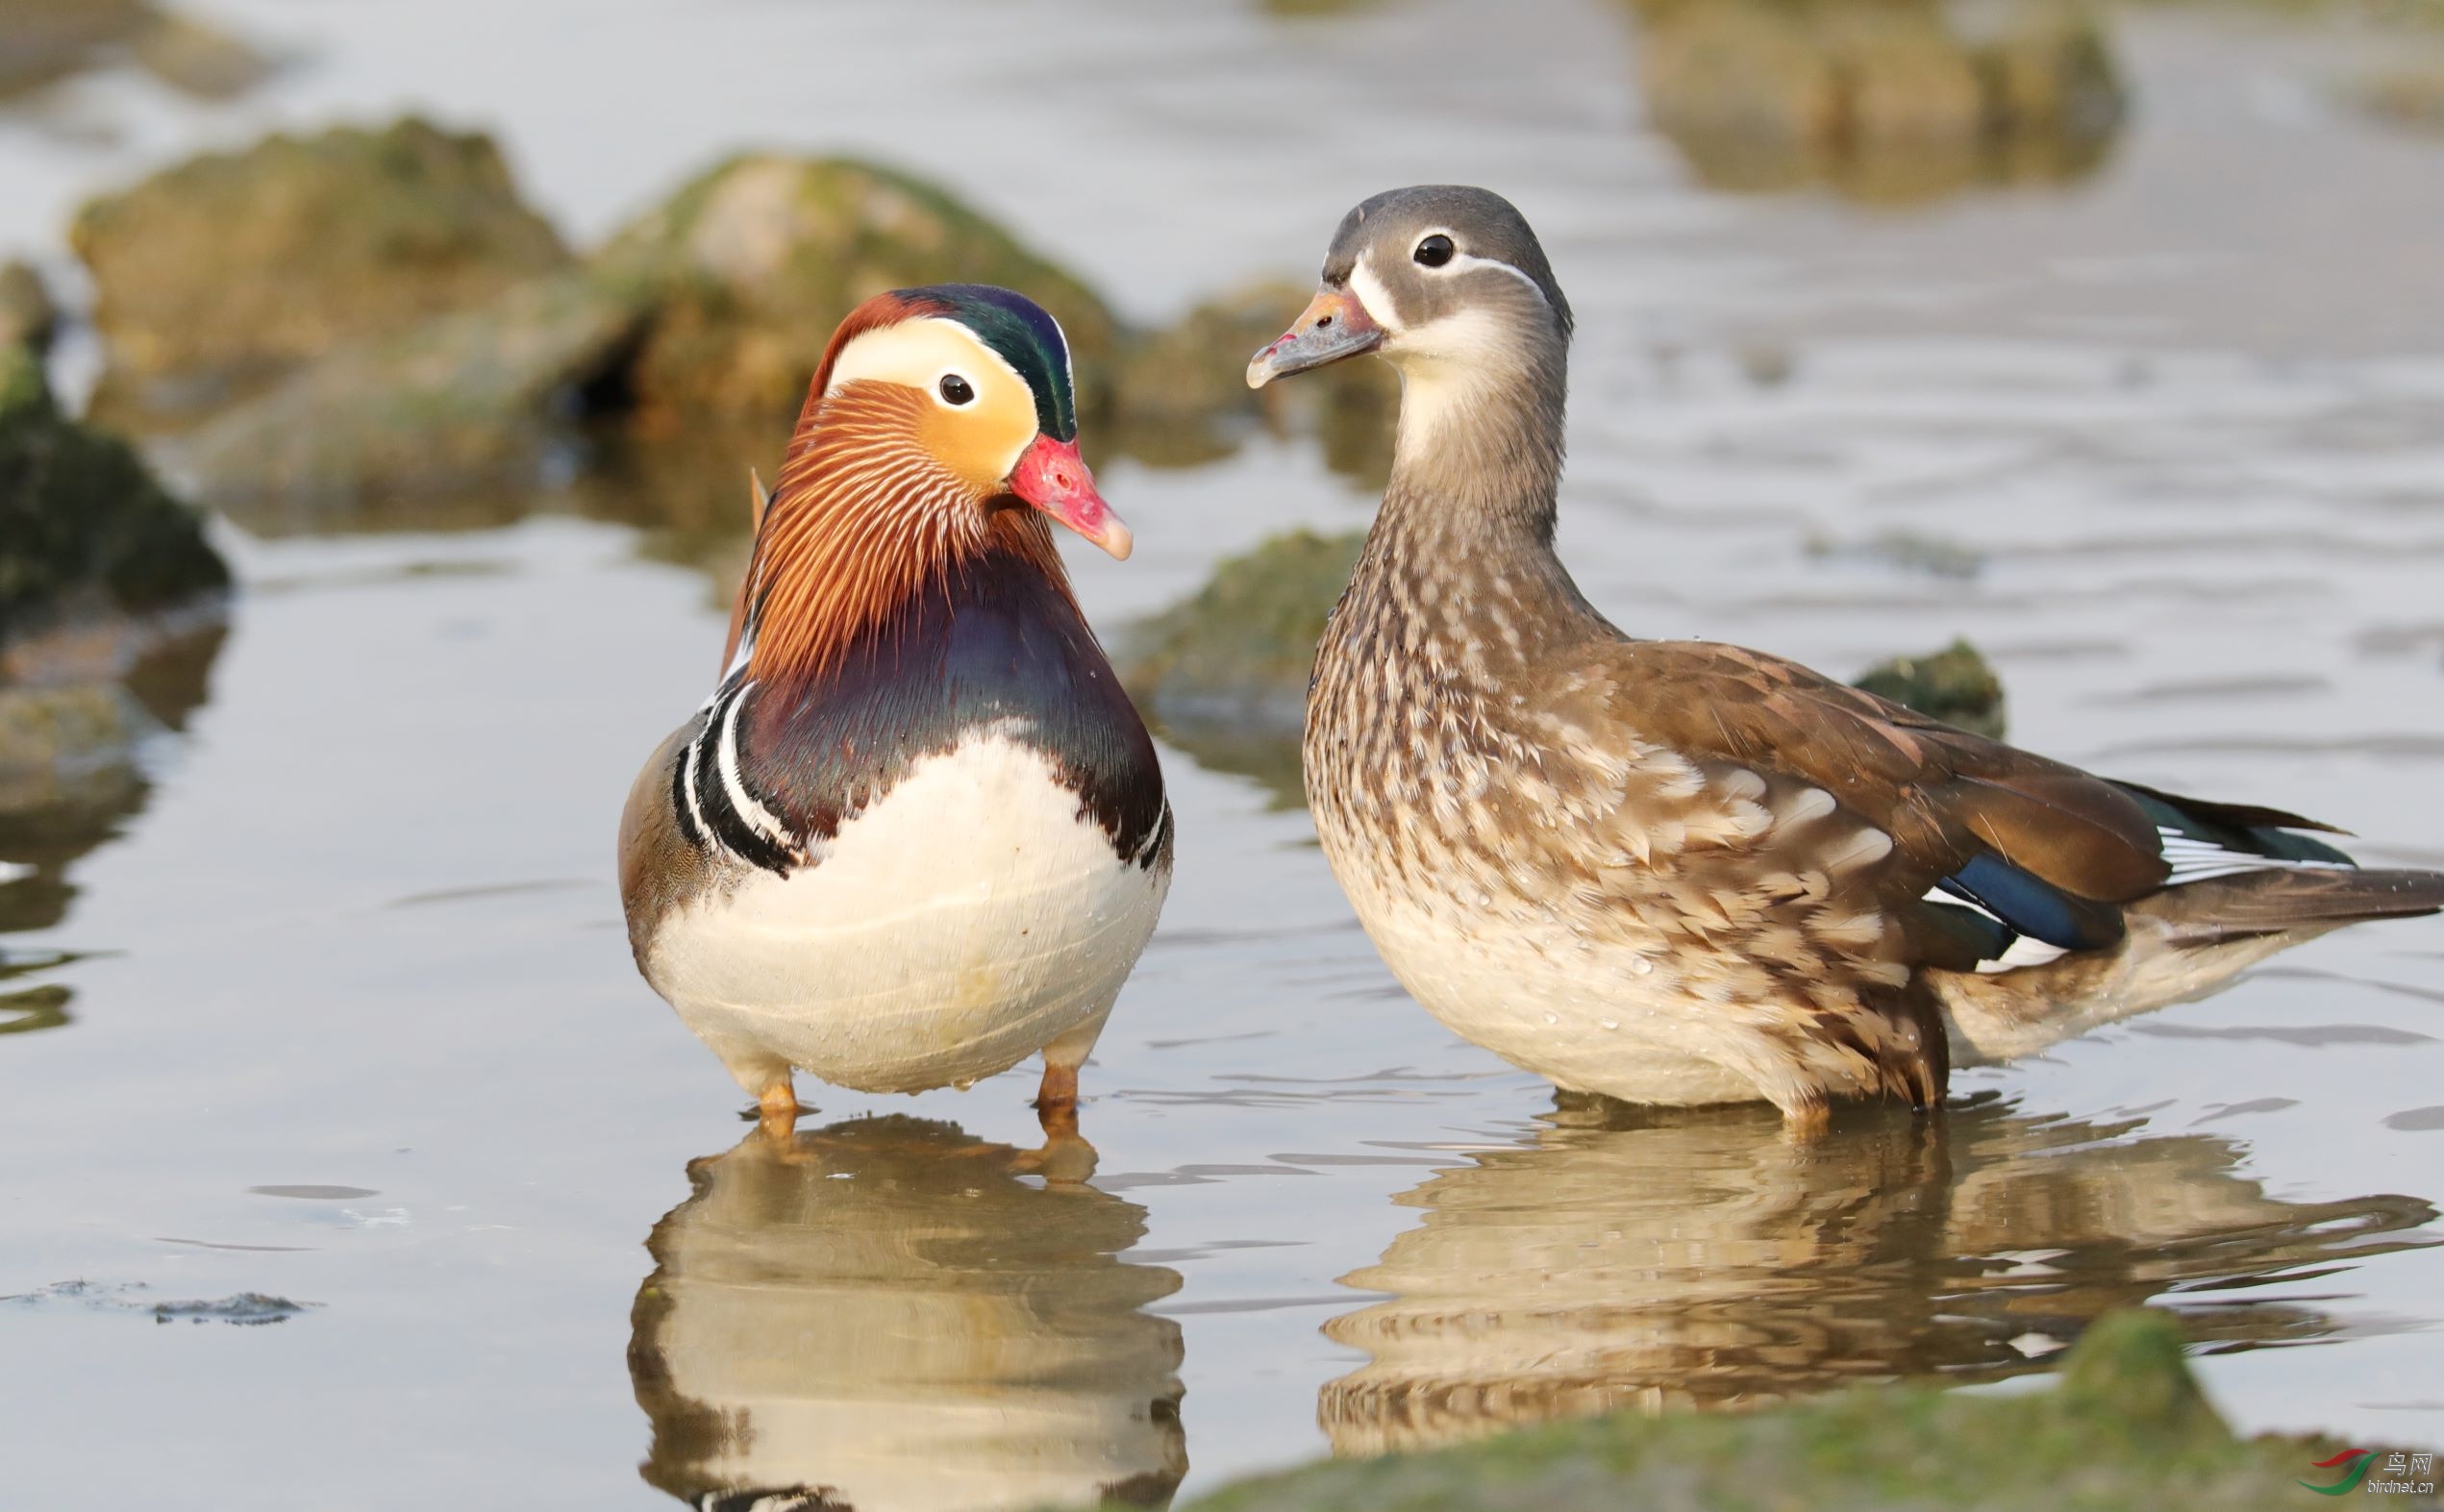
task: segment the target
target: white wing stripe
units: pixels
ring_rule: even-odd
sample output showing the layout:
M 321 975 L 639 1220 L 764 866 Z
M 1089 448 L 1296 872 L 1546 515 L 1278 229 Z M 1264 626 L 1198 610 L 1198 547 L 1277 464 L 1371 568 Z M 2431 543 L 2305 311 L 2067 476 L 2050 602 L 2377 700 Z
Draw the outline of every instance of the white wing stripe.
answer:
M 2323 860 L 2304 860 L 2270 857 L 2232 851 L 2167 827 L 2158 827 L 2162 854 L 2171 870 L 2165 885 L 2170 887 L 2262 870 L 2300 868 L 2342 869 L 2347 863 Z
M 2068 954 L 2064 949 L 2028 935 L 2021 935 L 1996 959 L 1980 962 L 1976 969 L 1980 974 L 1998 974 L 2049 963 Z

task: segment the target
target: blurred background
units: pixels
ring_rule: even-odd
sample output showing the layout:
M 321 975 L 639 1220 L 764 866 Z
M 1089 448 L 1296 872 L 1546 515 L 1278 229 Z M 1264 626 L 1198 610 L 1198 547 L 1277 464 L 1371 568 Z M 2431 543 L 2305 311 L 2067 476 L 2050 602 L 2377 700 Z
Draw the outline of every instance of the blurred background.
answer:
M 26 1504 L 89 1506 L 148 1494 L 275 1507 L 693 1503 L 819 1485 L 859 1509 L 1165 1500 L 1251 1469 L 1608 1409 L 1718 1411 L 1873 1379 L 1998 1383 L 2039 1371 L 2105 1307 L 2147 1301 L 2179 1312 L 2210 1392 L 2236 1423 L 2401 1443 L 2442 1440 L 2444 926 L 2373 927 L 2293 952 L 2230 992 L 1959 1082 L 1946 1121 L 1858 1114 L 1805 1151 L 1750 1112 L 1658 1119 L 1577 1106 L 1440 1030 L 1384 973 L 1311 847 L 1294 739 L 1309 654 L 1385 473 L 1396 390 L 1374 363 L 1248 394 L 1240 368 L 1299 307 L 1340 213 L 1381 187 L 1450 180 L 1498 188 L 1534 222 L 1579 314 L 1562 547 L 1593 599 L 1632 634 L 1713 636 L 1781 652 L 2121 778 L 2331 819 L 2371 862 L 2444 867 L 2444 9 L 2436 0 L 1421 0 L 847 4 L 788 0 L 0 0 L 0 1465 Z M 710 686 L 747 535 L 746 468 L 772 469 L 831 326 L 867 293 L 953 278 L 1015 285 L 1060 315 L 1078 354 L 1085 447 L 1139 554 L 1070 557 L 1087 608 L 1160 731 L 1182 838 L 1169 913 L 1085 1077 L 1094 1186 L 1048 1189 L 1017 1156 L 1035 1138 L 1026 1072 L 911 1102 L 819 1089 L 795 1160 L 742 1140 L 735 1089 L 632 971 L 610 868 L 614 817 L 636 767 Z

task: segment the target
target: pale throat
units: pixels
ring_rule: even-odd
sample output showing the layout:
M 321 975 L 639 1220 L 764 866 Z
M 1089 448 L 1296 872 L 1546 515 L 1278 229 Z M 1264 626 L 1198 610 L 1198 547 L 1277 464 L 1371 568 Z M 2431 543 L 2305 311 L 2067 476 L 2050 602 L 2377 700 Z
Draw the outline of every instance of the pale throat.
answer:
M 1390 359 L 1401 378 L 1402 396 L 1395 439 L 1395 459 L 1418 459 L 1470 448 L 1482 437 L 1482 426 L 1499 407 L 1506 389 L 1515 392 L 1520 373 L 1517 363 L 1489 364 L 1473 359 L 1423 354 L 1396 356 Z
M 1556 634 L 1579 634 L 1595 615 L 1553 549 L 1566 388 L 1566 348 L 1483 311 L 1468 311 L 1395 336 L 1384 352 L 1402 375 L 1403 390 L 1391 476 L 1359 575 L 1386 588 L 1384 602 L 1400 617 L 1423 604 L 1407 602 L 1410 590 L 1388 590 L 1392 579 L 1430 576 L 1440 582 L 1438 619 L 1454 611 L 1484 622 L 1470 633 L 1481 643 L 1460 662 L 1510 659 Z
M 1388 355 L 1402 376 L 1402 396 L 1388 502 L 1409 496 L 1439 499 L 1488 524 L 1539 521 L 1548 534 L 1561 459 L 1565 370 L 1559 353 L 1538 353 L 1512 338 L 1500 337 L 1459 350 L 1439 344 L 1426 350 L 1395 350 Z

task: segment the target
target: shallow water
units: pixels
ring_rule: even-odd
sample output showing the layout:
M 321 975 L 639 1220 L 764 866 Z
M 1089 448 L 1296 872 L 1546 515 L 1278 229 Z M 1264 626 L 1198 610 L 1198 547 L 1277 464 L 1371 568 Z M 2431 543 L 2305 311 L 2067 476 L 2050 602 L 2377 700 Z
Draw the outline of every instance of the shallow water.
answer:
M 1035 1141 L 1027 1073 L 909 1101 L 821 1090 L 794 1159 L 744 1145 L 735 1087 L 633 975 L 609 875 L 612 819 L 638 760 L 704 688 L 723 630 L 708 578 L 648 558 L 649 531 L 588 520 L 576 491 L 331 537 L 227 538 L 248 587 L 201 690 L 162 674 L 187 730 L 94 818 L 2 828 L 0 1018 L 0 1455 L 12 1502 L 72 1507 L 202 1488 L 269 1506 L 639 1505 L 717 1486 L 829 1484 L 860 1509 L 1191 1491 L 1246 1469 L 1605 1406 L 1708 1407 L 1901 1376 L 1993 1382 L 2033 1370 L 2102 1307 L 2154 1300 L 2189 1319 L 2207 1386 L 2237 1422 L 2402 1442 L 2444 1440 L 2444 924 L 2352 931 L 2294 952 L 2228 993 L 1959 1083 L 1941 1123 L 1859 1113 L 1806 1150 L 1750 1112 L 1649 1119 L 1578 1107 L 1445 1033 L 1399 994 L 1350 918 L 1295 808 L 1169 751 L 1181 868 L 1164 923 L 1086 1074 L 1094 1191 L 1048 1189 L 1013 1163 Z M 1640 114 L 1628 13 L 1606 4 L 1359 6 L 1334 19 L 1100 6 L 1057 35 L 1024 10 L 946 7 L 921 71 L 829 65 L 906 35 L 902 19 L 779 5 L 230 4 L 195 8 L 294 56 L 264 90 L 208 106 L 106 69 L 0 115 L 0 240 L 46 248 L 77 192 L 207 140 L 411 104 L 499 130 L 531 192 L 585 240 L 736 143 L 883 149 L 957 186 L 1148 319 L 1242 277 L 1308 269 L 1342 208 L 1385 183 L 1447 177 L 1504 186 L 1540 225 L 1581 316 L 1564 545 L 1593 598 L 1633 632 L 1738 639 L 1839 671 L 1969 633 L 2003 673 L 2015 739 L 2135 781 L 2304 809 L 2360 832 L 2366 859 L 2444 866 L 2444 143 L 2389 135 L 2332 104 L 2329 87 L 2383 39 L 2177 9 L 2116 14 L 2111 37 L 2136 107 L 2104 166 L 2066 187 L 1977 191 L 1905 212 L 1703 191 Z M 1097 622 L 1116 627 L 1275 529 L 1362 524 L 1368 503 L 1293 437 L 1194 470 L 1106 469 L 1142 549 L 1127 566 L 1073 558 Z M 150 1309 L 252 1292 L 306 1305 L 257 1326 Z

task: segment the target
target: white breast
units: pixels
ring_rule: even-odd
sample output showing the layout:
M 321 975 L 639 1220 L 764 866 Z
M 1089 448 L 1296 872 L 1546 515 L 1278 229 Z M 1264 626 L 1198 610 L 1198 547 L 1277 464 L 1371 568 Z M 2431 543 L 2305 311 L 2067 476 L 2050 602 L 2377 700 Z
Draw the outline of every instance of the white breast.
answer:
M 758 1050 L 835 1083 L 864 1091 L 914 1091 L 988 1077 L 1060 1039 L 1092 1039 L 1153 930 L 1168 883 L 1168 867 L 1126 860 L 1043 755 L 996 729 L 916 765 L 881 801 L 842 827 L 816 863 L 785 877 L 748 867 L 672 912 L 654 937 L 646 975 L 687 1023 L 739 1070 L 736 1051 Z
M 1655 1105 L 1693 1105 L 1755 1100 L 1760 1093 L 1755 1081 L 1731 1068 L 1754 1057 L 1752 1039 L 1735 1009 L 1693 993 L 1660 940 L 1590 939 L 1524 905 L 1506 915 L 1494 898 L 1473 913 L 1452 897 L 1402 897 L 1359 882 L 1354 872 L 1335 866 L 1371 939 L 1401 984 L 1434 1016 L 1461 1036 L 1560 1086 Z

